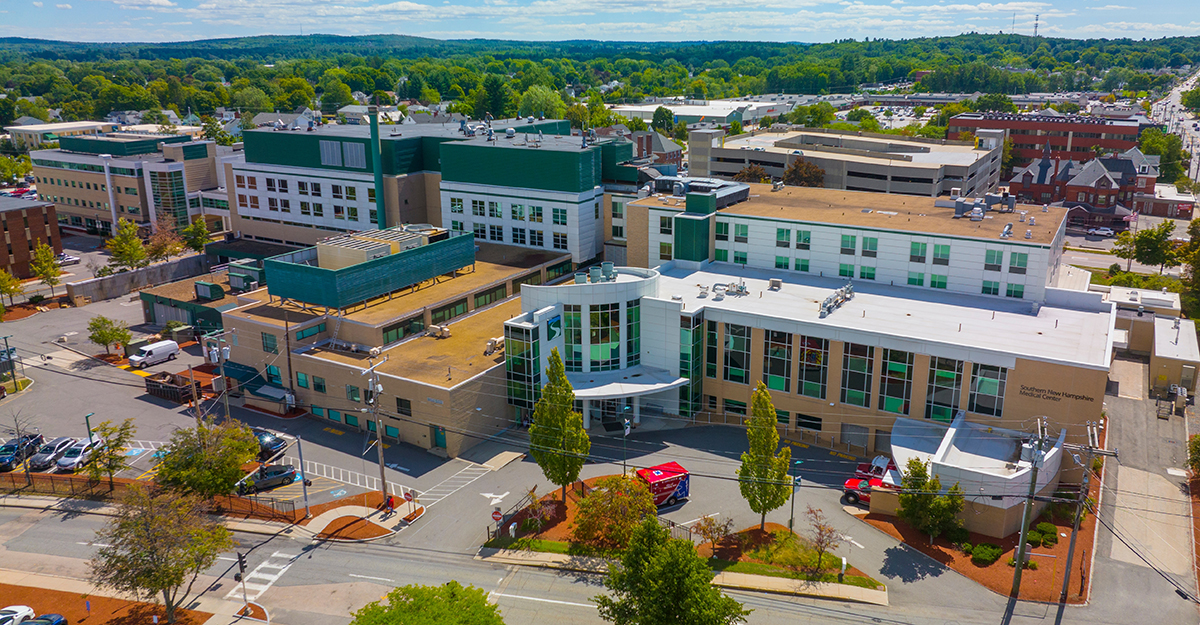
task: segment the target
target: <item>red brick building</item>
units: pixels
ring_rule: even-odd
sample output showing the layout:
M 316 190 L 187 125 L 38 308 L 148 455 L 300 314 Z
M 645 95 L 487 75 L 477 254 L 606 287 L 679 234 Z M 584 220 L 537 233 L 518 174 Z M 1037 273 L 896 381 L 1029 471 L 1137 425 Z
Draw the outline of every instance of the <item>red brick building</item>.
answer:
M 1048 146 L 1051 159 L 1084 161 L 1095 156 L 1094 147 L 1102 148 L 1106 152 L 1123 152 L 1137 146 L 1141 124 L 1136 120 L 1112 119 L 1087 116 L 1038 113 L 1034 114 L 988 113 L 966 113 L 955 116 L 949 121 L 948 138 L 957 138 L 961 132 L 977 133 L 981 129 L 997 129 L 1005 131 L 1006 138 L 1011 139 L 1019 164 L 1026 164 L 1042 156 Z
M 672 164 L 678 166 L 682 163 L 683 148 L 671 139 L 656 131 L 638 131 L 631 133 L 630 138 L 635 143 L 634 158 L 654 157 L 654 164 Z
M 1145 156 L 1135 147 L 1112 157 L 1083 159 L 1079 161 L 1055 159 L 1048 156 L 1049 150 L 1043 147 L 1043 157 L 1016 171 L 1009 183 L 1009 192 L 1028 203 L 1081 202 L 1100 207 L 1120 204 L 1131 208 L 1135 207 L 1135 197 L 1140 193 L 1153 193 L 1158 174 L 1159 156 Z
M 27 278 L 31 276 L 30 263 L 35 247 L 42 241 L 51 246 L 56 254 L 63 252 L 55 207 L 53 203 L 0 196 L 0 226 L 3 230 L 8 253 L 0 254 L 0 269 L 10 271 L 19 278 Z

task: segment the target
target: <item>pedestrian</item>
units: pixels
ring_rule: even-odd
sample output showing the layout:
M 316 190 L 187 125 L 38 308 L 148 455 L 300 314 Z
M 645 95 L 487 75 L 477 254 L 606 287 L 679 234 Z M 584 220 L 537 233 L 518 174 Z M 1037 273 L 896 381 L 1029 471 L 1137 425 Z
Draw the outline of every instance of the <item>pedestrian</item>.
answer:
M 391 495 L 389 495 L 386 500 L 387 516 L 394 514 L 394 497 Z

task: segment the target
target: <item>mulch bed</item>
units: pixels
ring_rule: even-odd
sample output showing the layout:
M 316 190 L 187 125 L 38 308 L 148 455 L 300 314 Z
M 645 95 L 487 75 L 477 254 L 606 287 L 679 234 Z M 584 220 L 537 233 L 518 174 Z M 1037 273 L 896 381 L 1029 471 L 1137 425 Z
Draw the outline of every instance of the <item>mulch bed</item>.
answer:
M 572 537 L 572 530 L 577 512 L 579 499 L 601 479 L 613 476 L 600 476 L 577 482 L 568 487 L 566 504 L 562 498 L 562 488 L 556 488 L 540 498 L 544 505 L 550 507 L 549 517 L 539 532 L 523 532 L 518 530 L 518 537 L 530 537 L 545 540 L 569 542 Z M 516 523 L 519 529 L 524 520 L 530 517 L 528 508 L 520 511 L 509 520 L 509 524 Z
M 43 300 L 37 304 L 22 303 L 11 306 L 5 305 L 5 311 L 0 321 L 8 322 L 23 319 L 34 315 L 40 312 L 38 308 L 56 309 L 64 306 L 61 298 Z
M 1009 559 L 1015 557 L 1019 532 L 1001 539 L 970 533 L 970 544 L 992 543 L 1001 547 L 1003 553 L 996 562 L 988 566 L 979 566 L 944 537 L 938 537 L 930 546 L 928 536 L 919 532 L 898 518 L 874 513 L 862 517 L 866 522 L 959 573 L 1004 596 L 1008 596 L 1012 587 L 1014 568 L 1007 565 Z M 1058 528 L 1059 542 L 1051 547 L 1038 547 L 1027 551 L 1033 554 L 1029 560 L 1038 564 L 1038 570 L 1026 569 L 1022 575 L 1021 599 L 1032 601 L 1059 602 L 1072 524 L 1070 520 L 1051 521 L 1044 515 L 1037 522 L 1051 522 Z M 1086 587 L 1091 577 L 1081 575 L 1081 571 L 1090 574 L 1093 545 L 1096 531 L 1095 516 L 1089 513 L 1082 520 L 1076 546 L 1067 603 L 1085 603 Z M 1093 478 L 1089 491 L 1094 500 L 1099 497 L 1099 479 Z
M 363 518 L 351 516 L 343 516 L 332 521 L 323 531 L 318 534 L 316 538 L 325 539 L 360 540 L 375 538 L 390 534 L 389 530 Z
M 264 608 L 256 603 L 251 602 L 245 605 L 239 613 L 242 616 L 263 621 L 267 621 L 267 614 Z
M 0 603 L 6 605 L 27 605 L 39 614 L 54 613 L 63 615 L 69 623 L 83 623 L 87 625 L 144 625 L 153 621 L 156 615 L 160 623 L 166 623 L 166 613 L 162 606 L 93 595 L 83 595 L 76 593 L 5 584 L 0 584 Z M 213 616 L 209 613 L 182 609 L 176 611 L 177 623 L 181 625 L 201 625 Z M 90 602 L 91 608 L 90 615 L 85 602 Z
M 753 550 L 758 547 L 774 542 L 774 533 L 780 531 L 788 532 L 787 527 L 781 524 L 768 522 L 761 531 L 757 525 L 739 531 L 719 542 L 714 550 L 711 544 L 706 542 L 698 546 L 697 550 L 699 555 L 704 558 L 715 557 L 719 559 L 734 562 L 746 562 L 757 563 L 772 566 L 779 566 L 749 557 L 744 552 Z M 850 565 L 847 569 L 846 575 L 851 576 L 871 577 L 868 574 Z M 829 555 L 822 563 L 838 560 L 835 556 Z M 836 569 L 840 570 L 840 563 Z
M 109 354 L 98 354 L 91 356 L 95 359 L 118 366 L 128 365 L 129 363 L 128 359 L 120 353 L 111 353 Z

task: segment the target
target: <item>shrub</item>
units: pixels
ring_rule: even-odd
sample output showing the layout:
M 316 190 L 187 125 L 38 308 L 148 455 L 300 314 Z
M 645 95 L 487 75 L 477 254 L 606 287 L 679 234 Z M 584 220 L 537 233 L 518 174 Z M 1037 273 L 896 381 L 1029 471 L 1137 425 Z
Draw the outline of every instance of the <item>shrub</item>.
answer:
M 540 524 L 537 519 L 529 518 L 524 518 L 519 525 L 519 531 L 523 534 L 537 533 L 540 529 Z
M 946 531 L 946 538 L 953 543 L 966 543 L 969 539 L 969 531 L 961 527 L 956 527 Z
M 1035 530 L 1031 530 L 1027 532 L 1026 538 L 1026 542 L 1035 546 L 1040 546 L 1042 542 L 1042 534 Z
M 1108 269 L 1108 273 L 1110 276 L 1114 276 L 1122 271 L 1121 267 L 1119 263 L 1113 263 Z
M 1038 568 L 1037 562 L 1032 560 L 1027 560 L 1023 568 L 1031 570 L 1037 570 Z M 1007 566 L 1015 568 L 1016 562 L 1014 557 L 1010 557 L 1007 562 Z
M 30 296 L 27 300 L 29 304 L 34 305 L 38 304 L 47 298 L 43 295 L 39 294 L 35 294 Z
M 1042 546 L 1047 548 L 1052 547 L 1058 543 L 1059 537 L 1055 531 L 1050 533 L 1043 533 L 1041 542 Z
M 973 547 L 971 543 L 967 542 L 959 543 L 959 548 L 963 553 L 967 555 L 971 555 Z
M 971 561 L 978 566 L 988 566 L 997 561 L 1002 554 L 1002 550 L 999 546 L 992 543 L 981 543 L 973 547 Z
M 1037 531 L 1043 535 L 1048 534 L 1052 534 L 1057 535 L 1057 527 L 1051 523 L 1045 522 L 1040 522 L 1035 526 Z
M 171 320 L 166 322 L 164 326 L 164 333 L 170 333 L 174 331 L 179 328 L 186 327 L 184 326 L 188 325 L 181 321 L 177 320 Z
M 1099 475 L 1103 467 L 1104 461 L 1103 457 L 1098 456 L 1094 458 L 1093 457 L 1091 469 L 1094 474 Z M 1191 465 L 1190 454 L 1191 446 L 1189 443 L 1189 466 Z M 1194 435 L 1193 439 L 1196 437 Z

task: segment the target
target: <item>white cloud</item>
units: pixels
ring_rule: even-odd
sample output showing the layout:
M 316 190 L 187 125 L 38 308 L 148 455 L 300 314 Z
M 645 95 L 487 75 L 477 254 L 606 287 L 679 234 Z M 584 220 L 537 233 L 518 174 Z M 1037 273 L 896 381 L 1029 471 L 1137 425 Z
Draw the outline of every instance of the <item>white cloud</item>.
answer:
M 43 7 L 43 2 L 39 1 L 32 2 L 32 4 L 36 7 L 40 8 Z
M 69 10 L 73 8 L 72 5 L 68 4 L 56 4 L 56 8 Z
M 1135 7 L 1124 6 L 1120 5 L 1113 5 L 1108 5 L 1097 7 L 1091 7 L 1092 10 L 1102 11 L 1107 10 L 1131 10 Z

